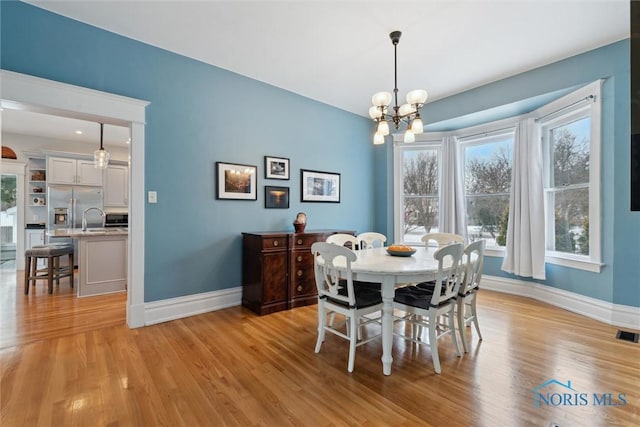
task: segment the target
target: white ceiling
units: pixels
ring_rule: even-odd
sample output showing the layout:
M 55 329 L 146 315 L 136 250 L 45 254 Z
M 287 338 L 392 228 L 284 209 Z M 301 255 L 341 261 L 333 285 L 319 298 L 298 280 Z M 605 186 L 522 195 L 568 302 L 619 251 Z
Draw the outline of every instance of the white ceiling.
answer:
M 393 90 L 393 48 L 388 35 L 393 29 L 403 32 L 398 48 L 398 75 L 399 103 L 403 103 L 406 92 L 417 87 L 428 90 L 430 101 L 442 98 L 547 64 L 629 37 L 629 0 L 501 0 L 349 1 L 206 1 L 106 1 L 91 0 L 39 1 L 27 0 L 32 4 L 62 15 L 253 78 L 368 118 L 371 95 L 375 92 Z

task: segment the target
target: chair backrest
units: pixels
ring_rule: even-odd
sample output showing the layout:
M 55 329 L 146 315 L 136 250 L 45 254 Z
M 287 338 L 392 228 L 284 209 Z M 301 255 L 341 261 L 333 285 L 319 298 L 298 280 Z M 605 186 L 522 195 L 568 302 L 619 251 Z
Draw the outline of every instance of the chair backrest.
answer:
M 337 233 L 329 236 L 326 240 L 327 243 L 331 243 L 340 246 L 344 246 L 348 247 L 353 250 L 358 249 L 358 239 L 354 236 L 349 234 L 343 233 Z
M 471 291 L 478 288 L 480 280 L 482 275 L 485 243 L 485 239 L 480 239 L 467 245 L 463 253 L 463 259 L 465 263 L 465 271 L 462 283 L 460 284 L 459 294 L 464 295 Z
M 438 262 L 438 270 L 436 279 L 434 292 L 431 301 L 431 306 L 436 307 L 445 301 L 455 299 L 459 291 L 461 280 L 460 262 L 463 252 L 463 245 L 460 243 L 454 243 L 438 249 L 433 256 Z
M 437 247 L 442 247 L 448 245 L 452 243 L 464 243 L 464 238 L 460 235 L 452 233 L 441 233 L 436 232 L 432 233 L 428 233 L 422 236 L 421 240 L 425 243 L 425 246 L 429 246 L 429 241 L 433 240 L 433 241 L 437 242 Z
M 314 258 L 314 267 L 315 279 L 319 298 L 324 298 L 329 297 L 335 300 L 340 300 L 348 303 L 350 307 L 355 307 L 356 303 L 352 277 L 351 263 L 357 259 L 356 255 L 348 248 L 331 243 L 323 242 L 317 242 L 312 244 L 311 248 Z M 346 260 L 346 272 L 342 274 L 347 279 L 340 279 L 340 273 L 334 265 L 334 260 L 338 257 L 344 257 Z M 345 285 L 347 292 L 339 292 Z
M 356 237 L 359 243 L 359 249 L 368 249 L 376 247 L 384 247 L 385 243 L 387 239 L 385 235 L 375 232 L 364 232 L 357 235 Z

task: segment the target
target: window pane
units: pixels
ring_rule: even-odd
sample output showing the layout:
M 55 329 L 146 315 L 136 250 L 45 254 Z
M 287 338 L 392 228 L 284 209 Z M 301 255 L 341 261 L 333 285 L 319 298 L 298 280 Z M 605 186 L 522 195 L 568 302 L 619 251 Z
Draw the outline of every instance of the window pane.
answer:
M 430 231 L 437 230 L 439 217 L 438 206 L 438 151 L 434 149 L 421 149 L 417 150 L 407 150 L 403 151 L 403 236 L 403 241 L 409 243 L 421 243 L 421 236 Z
M 590 118 L 587 117 L 550 129 L 550 140 L 552 145 L 551 149 L 553 172 L 551 187 L 558 187 L 589 182 L 589 162 L 590 140 Z
M 589 192 L 588 188 L 573 188 L 550 193 L 553 199 L 554 213 L 554 247 L 549 249 L 561 252 L 576 254 L 589 255 Z
M 465 186 L 468 233 L 469 242 L 485 238 L 487 247 L 505 246 L 506 242 L 506 232 L 508 216 L 509 195 L 511 183 L 513 140 L 510 136 L 479 144 L 468 143 L 464 149 Z
M 466 199 L 467 203 L 466 207 L 467 213 L 467 230 L 469 243 L 480 239 L 486 239 L 486 246 L 505 246 L 508 219 L 509 195 L 495 195 L 493 196 L 468 196 Z
M 438 220 L 439 216 L 438 207 L 438 198 L 406 197 L 404 207 L 404 232 L 403 241 L 409 243 L 421 243 L 421 239 L 423 235 L 429 232 L 433 232 L 438 231 Z
M 464 166 L 465 174 L 465 194 L 472 194 L 509 193 L 511 184 L 511 171 L 513 144 L 513 139 L 509 138 L 500 141 L 482 144 L 466 146 L 464 156 L 465 162 Z

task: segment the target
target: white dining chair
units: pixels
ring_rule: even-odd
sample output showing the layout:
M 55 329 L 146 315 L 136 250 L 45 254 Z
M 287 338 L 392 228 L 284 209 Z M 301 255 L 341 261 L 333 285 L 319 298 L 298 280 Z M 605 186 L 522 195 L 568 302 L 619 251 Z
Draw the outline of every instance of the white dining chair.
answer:
M 387 239 L 385 235 L 380 233 L 374 232 L 364 232 L 357 235 L 356 237 L 359 243 L 359 249 L 368 249 L 376 247 L 384 247 Z
M 431 233 L 428 233 L 422 236 L 421 240 L 427 247 L 430 245 L 430 241 L 434 241 L 437 243 L 437 247 L 442 247 L 449 244 L 454 243 L 464 243 L 464 238 L 460 235 L 452 233 L 446 233 L 435 232 Z
M 314 256 L 314 266 L 315 278 L 318 294 L 318 336 L 314 352 L 319 353 L 325 337 L 325 332 L 329 332 L 349 341 L 348 372 L 353 372 L 355 360 L 356 347 L 371 341 L 381 336 L 381 333 L 362 339 L 360 332 L 361 327 L 371 323 L 381 324 L 379 319 L 370 319 L 364 316 L 382 311 L 382 299 L 380 293 L 364 288 L 357 288 L 353 286 L 351 263 L 357 259 L 355 253 L 346 247 L 324 242 L 317 242 L 312 245 L 311 250 Z M 334 326 L 332 322 L 327 322 L 327 314 L 339 313 L 345 317 L 344 330 L 341 325 Z M 337 257 L 345 257 L 346 268 L 342 274 L 347 280 L 339 280 L 340 274 L 334 263 Z
M 436 285 L 431 291 L 417 286 L 409 286 L 397 289 L 394 298 L 394 309 L 400 311 L 401 315 L 395 316 L 394 322 L 405 322 L 411 324 L 411 331 L 408 335 L 406 331 L 395 334 L 418 344 L 427 344 L 430 348 L 435 372 L 439 374 L 441 370 L 438 349 L 438 340 L 447 335 L 451 336 L 457 355 L 462 356 L 456 336 L 455 316 L 456 300 L 460 285 L 460 274 L 459 270 L 463 247 L 461 243 L 455 243 L 440 248 L 435 252 L 434 257 L 438 262 L 438 270 L 434 281 Z M 428 342 L 422 341 L 422 328 L 426 328 L 428 332 Z
M 325 242 L 334 244 L 340 246 L 344 246 L 354 250 L 358 249 L 358 239 L 354 235 L 343 233 L 337 233 L 331 235 L 326 238 Z
M 463 253 L 464 267 L 464 275 L 459 289 L 456 308 L 458 329 L 465 353 L 469 352 L 469 345 L 466 333 L 466 325 L 473 321 L 479 340 L 482 340 L 482 335 L 480 331 L 478 320 L 476 304 L 480 281 L 482 276 L 485 242 L 484 238 L 468 244 Z

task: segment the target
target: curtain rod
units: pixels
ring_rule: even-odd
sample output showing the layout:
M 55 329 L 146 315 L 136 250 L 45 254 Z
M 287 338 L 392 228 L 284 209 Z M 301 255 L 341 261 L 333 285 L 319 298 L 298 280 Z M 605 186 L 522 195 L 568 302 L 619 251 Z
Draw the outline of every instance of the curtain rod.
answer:
M 584 98 L 574 102 L 574 103 L 570 104 L 559 109 L 544 115 L 535 119 L 536 123 L 537 122 L 547 117 L 558 113 L 567 109 L 569 109 L 573 107 L 586 101 L 592 100 L 592 102 L 595 102 L 596 95 L 590 94 Z
M 482 132 L 470 135 L 467 135 L 459 137 L 458 138 L 459 141 L 472 138 L 474 137 L 481 136 L 485 137 L 490 135 L 502 133 L 505 131 L 509 130 L 513 130 L 515 128 L 515 125 L 495 130 L 485 131 L 487 132 Z

